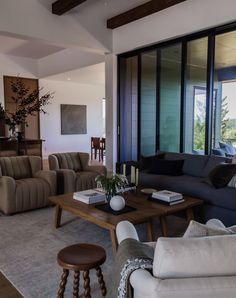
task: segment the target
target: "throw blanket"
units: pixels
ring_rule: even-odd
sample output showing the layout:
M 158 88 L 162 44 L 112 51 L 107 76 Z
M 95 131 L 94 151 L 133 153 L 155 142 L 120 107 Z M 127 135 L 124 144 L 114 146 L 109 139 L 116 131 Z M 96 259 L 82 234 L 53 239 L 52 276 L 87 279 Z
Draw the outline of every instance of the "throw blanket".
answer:
M 117 253 L 115 257 L 115 266 L 112 277 L 111 283 L 108 287 L 108 296 L 106 297 L 113 298 L 132 298 L 131 292 L 131 288 L 129 285 L 129 277 L 132 272 L 137 269 L 152 269 L 153 258 L 154 254 L 154 250 L 149 246 L 134 239 L 126 239 L 120 243 Z

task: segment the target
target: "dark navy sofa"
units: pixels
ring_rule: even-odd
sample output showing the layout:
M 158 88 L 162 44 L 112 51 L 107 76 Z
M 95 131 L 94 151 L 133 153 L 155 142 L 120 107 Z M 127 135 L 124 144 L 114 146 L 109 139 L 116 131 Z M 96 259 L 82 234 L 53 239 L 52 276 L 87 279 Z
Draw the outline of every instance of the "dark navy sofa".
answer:
M 208 176 L 209 172 L 218 164 L 222 162 L 232 163 L 230 158 L 211 155 L 212 156 L 202 155 L 197 155 L 181 153 L 172 153 L 166 152 L 164 158 L 171 160 L 184 160 L 183 171 L 183 175 L 179 176 L 162 175 L 152 174 L 148 173 L 148 170 L 140 171 L 139 180 L 139 184 L 143 186 L 158 189 L 166 189 L 178 192 L 199 198 L 204 200 L 204 206 L 199 210 L 197 215 L 198 219 L 204 222 L 211 218 L 219 218 L 226 226 L 235 225 L 236 223 L 236 188 L 229 187 L 225 187 L 217 189 L 204 182 L 204 178 Z

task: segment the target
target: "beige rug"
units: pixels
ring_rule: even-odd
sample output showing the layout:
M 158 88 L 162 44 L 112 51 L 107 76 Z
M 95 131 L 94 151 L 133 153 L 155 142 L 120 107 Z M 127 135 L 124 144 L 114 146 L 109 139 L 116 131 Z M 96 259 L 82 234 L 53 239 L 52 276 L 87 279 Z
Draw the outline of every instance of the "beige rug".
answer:
M 112 270 L 113 260 L 109 232 L 100 228 L 95 225 L 80 219 L 74 217 L 64 211 L 61 222 L 66 223 L 60 229 L 54 229 L 53 224 L 54 208 L 50 207 L 49 208 L 41 209 L 11 216 L 0 216 L 0 270 L 13 284 L 22 295 L 27 298 L 51 298 L 56 297 L 58 286 L 60 280 L 61 270 L 56 261 L 57 254 L 59 250 L 68 245 L 81 242 L 96 243 L 102 246 L 106 249 L 107 257 L 106 263 L 102 267 L 106 283 L 109 285 L 110 274 Z M 179 234 L 184 231 L 186 224 L 184 220 L 172 217 L 168 220 L 171 227 L 170 233 L 173 235 Z M 91 281 L 92 297 L 102 297 L 98 288 L 95 274 L 91 271 L 90 275 Z M 72 297 L 72 276 L 69 276 L 65 297 Z M 142 240 L 146 240 L 145 226 L 141 225 L 137 227 Z M 160 235 L 159 223 L 157 221 L 154 228 L 157 236 Z M 82 284 L 79 290 L 82 298 Z

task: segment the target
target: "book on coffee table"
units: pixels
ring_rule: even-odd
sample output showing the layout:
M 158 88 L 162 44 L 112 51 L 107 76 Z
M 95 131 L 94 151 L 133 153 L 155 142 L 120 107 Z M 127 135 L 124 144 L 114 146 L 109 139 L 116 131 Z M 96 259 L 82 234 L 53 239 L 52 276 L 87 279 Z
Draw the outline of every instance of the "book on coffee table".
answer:
M 182 203 L 185 201 L 184 198 L 169 202 L 167 201 L 155 198 L 154 199 L 151 195 L 149 198 L 150 202 L 151 201 L 162 204 L 168 206 L 172 206 L 177 204 Z
M 92 204 L 100 202 L 104 202 L 106 199 L 106 198 L 105 194 L 96 190 L 92 189 L 88 190 L 87 190 L 76 192 L 73 195 L 73 199 L 83 202 L 87 204 Z
M 158 199 L 166 202 L 171 202 L 178 201 L 183 199 L 183 195 L 180 193 L 174 192 L 167 190 L 163 190 L 161 191 L 153 192 L 152 196 L 154 199 Z

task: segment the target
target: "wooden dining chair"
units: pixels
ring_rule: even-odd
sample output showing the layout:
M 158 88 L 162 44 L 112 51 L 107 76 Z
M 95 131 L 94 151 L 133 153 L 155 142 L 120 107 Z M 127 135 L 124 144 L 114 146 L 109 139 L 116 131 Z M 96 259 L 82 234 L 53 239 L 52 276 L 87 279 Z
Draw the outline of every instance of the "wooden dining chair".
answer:
M 101 158 L 100 153 L 100 138 L 98 137 L 91 137 L 91 159 L 92 161 L 94 155 L 94 159 L 97 159 L 97 153 L 99 157 L 99 162 Z
M 106 148 L 106 139 L 105 138 L 101 138 L 100 143 L 100 153 L 101 161 L 103 162 L 105 152 Z

